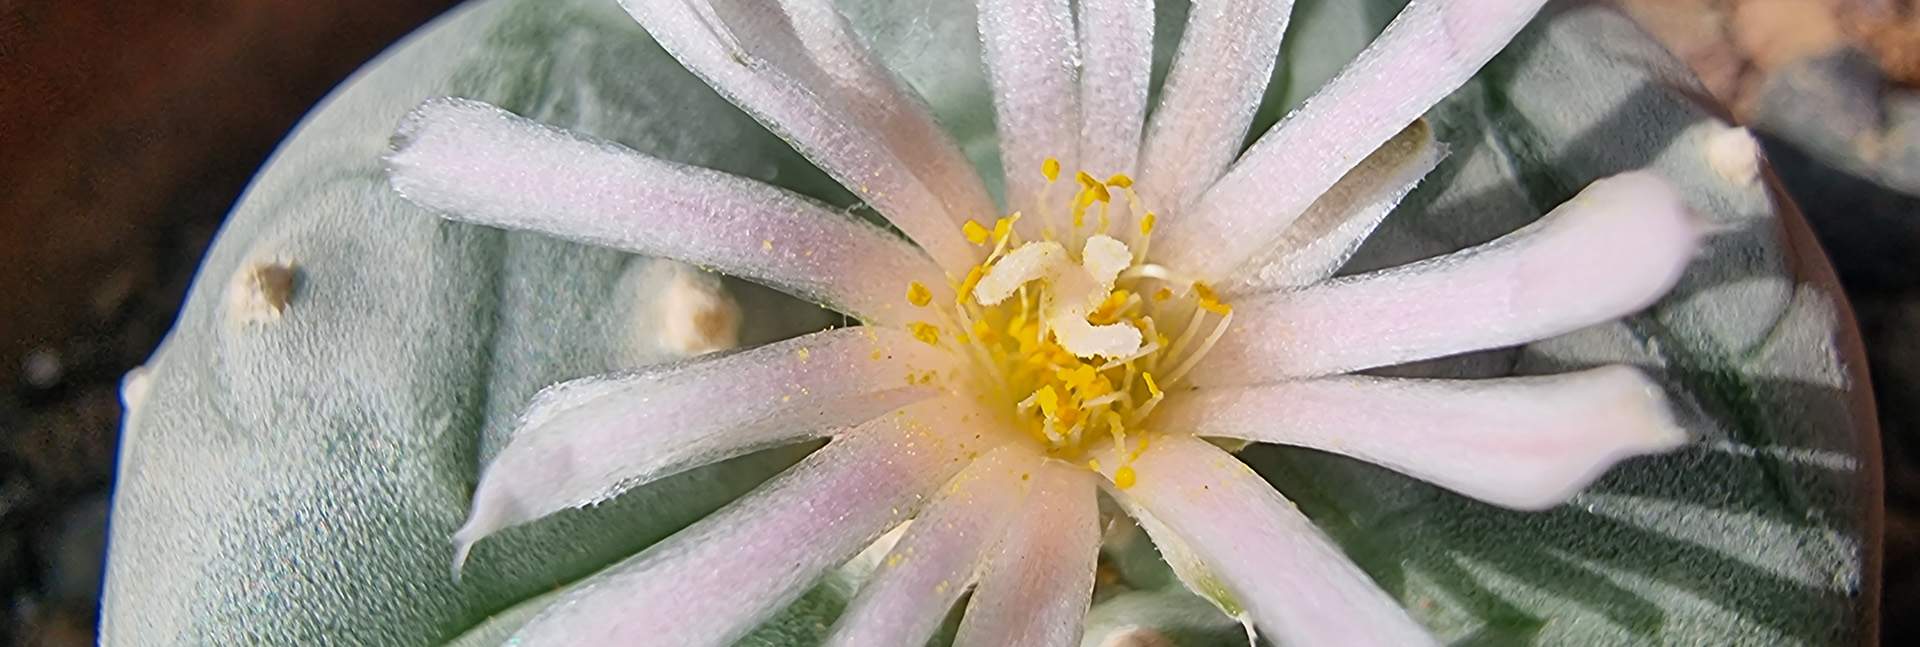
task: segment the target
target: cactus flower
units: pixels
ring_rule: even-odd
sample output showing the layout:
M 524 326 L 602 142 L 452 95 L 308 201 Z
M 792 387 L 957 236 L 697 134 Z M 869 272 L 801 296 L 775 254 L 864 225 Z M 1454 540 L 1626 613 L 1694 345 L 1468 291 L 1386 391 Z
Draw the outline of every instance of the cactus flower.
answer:
M 570 591 L 520 631 L 524 644 L 728 644 L 797 598 L 809 584 L 897 527 L 896 540 L 830 633 L 831 645 L 920 645 L 969 590 L 959 645 L 1077 645 L 1095 581 L 1103 491 L 1144 528 L 1186 585 L 1255 632 L 1285 644 L 1425 644 L 1433 638 L 1298 510 L 1229 451 L 1250 441 L 1310 447 L 1369 461 L 1498 506 L 1537 510 L 1561 503 L 1625 457 L 1669 450 L 1685 442 L 1658 387 L 1634 369 L 1614 365 L 1564 375 L 1476 380 L 1388 378 L 1354 372 L 1542 339 L 1636 312 L 1662 296 L 1686 269 L 1703 233 L 1664 179 L 1641 171 L 1603 179 L 1529 226 L 1486 244 L 1406 266 L 1335 278 L 1361 242 L 1446 153 L 1420 115 L 1474 74 L 1536 14 L 1541 0 L 1413 0 L 1370 47 L 1299 109 L 1242 150 L 1289 17 L 1290 2 L 1197 3 L 1155 109 L 1147 111 L 1154 14 L 1148 0 L 980 0 L 980 26 L 1005 174 L 1000 201 L 919 97 L 879 62 L 828 0 L 622 2 L 675 58 L 886 217 L 899 235 L 770 184 L 655 158 L 463 99 L 430 100 L 401 124 L 388 163 L 398 193 L 455 221 L 524 230 L 687 262 L 770 285 L 850 315 L 862 322 L 765 346 L 556 385 L 535 397 L 508 447 L 486 468 L 456 542 L 456 575 L 472 544 L 503 528 L 610 498 L 630 487 L 755 450 L 827 438 L 825 445 L 751 494 Z

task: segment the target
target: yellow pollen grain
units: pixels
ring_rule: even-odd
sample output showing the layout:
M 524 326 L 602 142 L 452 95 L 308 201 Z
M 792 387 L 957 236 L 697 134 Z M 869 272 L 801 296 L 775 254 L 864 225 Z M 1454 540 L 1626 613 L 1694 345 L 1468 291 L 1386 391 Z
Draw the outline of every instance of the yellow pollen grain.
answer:
M 1087 463 L 1088 467 L 1092 470 L 1096 472 L 1100 471 L 1101 467 L 1099 461 L 1096 459 L 1089 459 Z
M 804 362 L 809 360 L 811 355 L 811 349 L 802 347 L 795 350 L 796 357 L 801 361 Z
M 1042 172 L 1045 178 L 1050 182 L 1057 181 L 1061 170 L 1061 164 L 1056 158 L 1048 157 L 1042 162 Z
M 927 344 L 937 346 L 939 343 L 939 328 L 933 325 L 925 322 L 915 322 L 908 325 L 909 329 L 915 338 Z
M 906 295 L 908 302 L 917 307 L 924 307 L 930 304 L 932 299 L 932 293 L 925 285 L 917 281 L 913 281 L 909 283 Z
M 1151 234 L 1157 221 L 1157 215 L 1153 212 L 1147 212 L 1142 218 L 1140 224 L 1140 231 L 1143 236 Z
M 1155 292 L 1152 299 L 1157 302 L 1163 302 L 1169 300 L 1173 295 L 1171 288 L 1162 287 Z
M 992 233 L 987 228 L 977 222 L 969 219 L 962 227 L 963 234 L 969 242 L 977 246 L 985 244 Z
M 763 239 L 762 243 L 762 247 L 763 251 L 771 251 L 773 248 L 773 242 L 769 239 Z
M 1113 479 L 1114 484 L 1119 488 L 1123 490 L 1131 488 L 1137 481 L 1137 475 L 1134 469 L 1129 466 L 1122 466 L 1116 470 Z

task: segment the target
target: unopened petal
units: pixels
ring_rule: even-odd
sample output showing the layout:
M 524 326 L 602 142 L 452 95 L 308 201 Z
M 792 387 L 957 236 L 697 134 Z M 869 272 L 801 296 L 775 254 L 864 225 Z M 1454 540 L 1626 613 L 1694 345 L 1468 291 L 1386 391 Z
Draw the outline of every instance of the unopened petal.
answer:
M 1183 268 L 1205 280 L 1216 280 L 1241 267 L 1270 244 L 1325 191 L 1375 149 L 1461 85 L 1501 50 L 1537 12 L 1545 0 L 1413 0 L 1372 45 L 1300 108 L 1259 139 L 1224 176 L 1196 202 L 1191 213 L 1168 224 L 1156 245 L 1164 263 Z
M 469 519 L 455 537 L 461 556 L 472 543 L 493 532 L 568 508 L 592 504 L 655 479 L 757 450 L 796 442 L 853 426 L 939 392 L 924 376 L 944 380 L 955 367 L 953 357 L 895 330 L 859 327 L 828 331 L 732 354 L 706 356 L 630 374 L 587 378 L 551 387 L 537 395 L 507 447 L 488 465 L 476 490 Z
M 924 101 L 882 65 L 828 0 L 621 0 L 621 4 L 675 58 L 882 214 L 920 245 L 947 270 L 961 276 L 977 257 L 977 250 L 966 245 L 956 226 L 966 219 L 996 212 L 973 166 L 931 114 Z
M 823 574 L 914 513 L 931 492 L 963 466 L 965 453 L 979 449 L 957 443 L 962 408 L 950 399 L 919 404 L 878 419 L 834 441 L 743 498 L 651 548 L 600 573 L 557 600 L 514 637 L 517 645 L 669 645 L 689 647 L 729 645 L 792 601 Z
M 481 102 L 441 98 L 421 105 L 401 126 L 388 159 L 391 185 L 408 200 L 458 221 L 546 234 L 571 240 L 682 261 L 771 285 L 871 321 L 902 324 L 918 316 L 902 297 L 902 286 L 913 280 L 945 290 L 944 273 L 919 250 L 891 234 L 795 194 L 745 178 L 653 158 L 615 144 L 543 126 Z
M 1094 474 L 1082 468 L 1050 460 L 1036 470 L 1025 507 L 984 572 L 964 616 L 955 644 L 959 647 L 997 647 L 1014 645 L 1037 647 L 1072 647 L 1080 642 L 1085 617 L 1091 601 L 1099 543 L 1098 512 Z
M 1080 89 L 1077 65 L 1079 44 L 1070 0 L 979 0 L 979 16 L 983 55 L 993 92 L 997 133 L 1004 171 L 1007 202 L 1011 210 L 1027 209 L 1046 181 L 1041 172 L 1044 159 L 1053 158 L 1068 170 L 1081 168 L 1077 150 L 1081 129 Z
M 1371 233 L 1445 156 L 1445 147 L 1436 141 L 1429 123 L 1419 119 L 1381 147 L 1339 181 L 1282 234 L 1281 238 L 1244 272 L 1234 274 L 1232 279 L 1216 287 L 1223 293 L 1235 296 L 1310 285 L 1332 277 L 1358 250 Z
M 1081 0 L 1078 15 L 1082 60 L 1079 77 L 1082 120 L 1079 144 L 1080 166 L 1100 177 L 1134 173 L 1144 125 L 1152 63 L 1155 10 L 1153 0 Z
M 1204 385 L 1245 384 L 1340 373 L 1534 341 L 1631 314 L 1652 304 L 1678 280 L 1696 252 L 1704 231 L 1669 184 L 1651 173 L 1636 172 L 1601 180 L 1532 225 L 1480 247 L 1392 269 L 1335 280 L 1296 291 L 1271 293 L 1235 303 L 1235 325 L 1193 372 L 1194 383 Z
M 1522 509 L 1542 509 L 1565 501 L 1621 460 L 1633 456 L 1670 450 L 1684 443 L 1687 436 L 1674 421 L 1659 387 L 1633 368 L 1610 366 L 1566 375 L 1479 380 L 1421 380 L 1363 377 L 1334 377 L 1242 388 L 1204 389 L 1167 400 L 1154 419 L 1162 428 L 1200 435 L 1315 448 L 1368 461 L 1497 505 Z
M 1171 435 L 1159 438 L 1131 466 L 1137 476 L 1129 488 L 1107 487 L 1122 505 L 1156 522 L 1143 525 L 1158 544 L 1176 546 L 1186 553 L 1182 558 L 1204 564 L 1208 568 L 1181 572 L 1187 586 L 1247 622 L 1276 645 L 1402 646 L 1435 644 L 1435 640 L 1288 501 L 1231 454 L 1195 437 Z M 1188 578 L 1195 573 L 1206 579 L 1198 581 Z
M 976 461 L 941 488 L 936 498 L 909 526 L 837 622 L 826 644 L 835 647 L 863 647 L 871 645 L 918 645 L 926 643 L 964 592 L 971 587 L 980 565 L 1004 535 L 1008 522 L 1020 513 L 1029 484 L 1042 459 L 1034 449 L 1022 442 L 999 447 Z
M 1187 204 L 1207 190 L 1240 152 L 1280 51 L 1294 3 L 1290 0 L 1225 0 L 1193 4 L 1184 33 L 1148 129 L 1140 162 L 1140 188 L 1163 218 L 1181 218 Z M 1310 157 L 1314 151 L 1298 151 Z

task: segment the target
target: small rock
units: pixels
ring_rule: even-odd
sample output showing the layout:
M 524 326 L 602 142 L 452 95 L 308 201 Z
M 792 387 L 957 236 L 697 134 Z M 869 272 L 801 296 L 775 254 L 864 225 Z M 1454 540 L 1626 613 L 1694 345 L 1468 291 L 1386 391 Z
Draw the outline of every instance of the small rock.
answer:
M 242 324 L 265 323 L 279 320 L 292 300 L 296 286 L 296 269 L 292 263 L 283 261 L 251 263 L 242 268 L 234 277 L 228 292 L 228 314 L 236 322 Z

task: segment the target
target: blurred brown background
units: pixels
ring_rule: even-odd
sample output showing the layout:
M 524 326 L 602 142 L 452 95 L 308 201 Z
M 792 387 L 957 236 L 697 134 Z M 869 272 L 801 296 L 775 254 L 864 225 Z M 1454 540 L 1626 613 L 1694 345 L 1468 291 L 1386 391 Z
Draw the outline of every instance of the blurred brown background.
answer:
M 250 176 L 298 119 L 324 94 L 389 43 L 453 4 L 455 0 L 185 0 L 163 3 L 0 0 L 0 645 L 92 645 L 100 560 L 119 413 L 119 376 L 145 359 L 166 331 L 202 251 Z M 1884 629 L 1890 645 L 1920 641 L 1920 600 L 1920 475 L 1913 443 L 1920 406 L 1920 145 L 1904 119 L 1920 115 L 1920 11 L 1913 0 L 1619 0 L 1691 64 L 1740 119 L 1754 126 L 1832 255 L 1856 304 L 1872 360 L 1888 453 L 1889 527 Z M 1841 107 L 1808 124 L 1793 111 L 1824 100 Z

